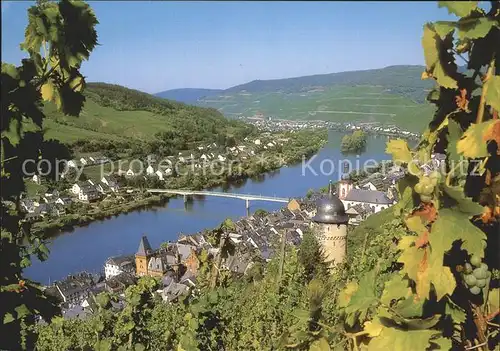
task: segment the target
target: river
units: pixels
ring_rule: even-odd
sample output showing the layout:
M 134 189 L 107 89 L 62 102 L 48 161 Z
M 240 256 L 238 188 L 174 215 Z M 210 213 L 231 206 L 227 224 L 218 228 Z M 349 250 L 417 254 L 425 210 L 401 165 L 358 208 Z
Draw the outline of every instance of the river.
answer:
M 50 252 L 48 260 L 41 262 L 34 258 L 30 267 L 25 270 L 26 276 L 36 281 L 46 284 L 63 278 L 69 274 L 84 270 L 92 272 L 102 271 L 105 260 L 111 256 L 136 253 L 141 235 L 147 235 L 152 246 L 157 247 L 163 242 L 176 240 L 180 233 L 190 234 L 217 226 L 226 218 L 237 219 L 246 215 L 245 201 L 238 199 L 213 197 L 197 198 L 185 205 L 181 197 L 172 199 L 163 207 L 137 211 L 93 223 L 85 227 L 77 227 L 73 231 L 62 233 L 48 241 Z M 356 169 L 356 163 L 362 164 L 369 159 L 378 161 L 390 158 L 385 152 L 386 137 L 368 136 L 366 151 L 360 155 L 343 156 L 339 150 L 342 133 L 330 131 L 328 143 L 314 156 L 310 163 L 310 168 L 305 167 L 300 163 L 263 175 L 257 179 L 250 179 L 213 189 L 217 191 L 284 197 L 303 197 L 309 189 L 327 185 L 329 180 L 335 181 L 339 179 L 338 166 L 341 160 L 350 160 Z M 277 209 L 284 205 L 279 203 L 254 201 L 249 204 L 251 213 L 260 208 L 270 211 Z M 336 167 L 332 175 L 331 167 L 332 163 Z M 321 164 L 325 173 L 321 173 Z

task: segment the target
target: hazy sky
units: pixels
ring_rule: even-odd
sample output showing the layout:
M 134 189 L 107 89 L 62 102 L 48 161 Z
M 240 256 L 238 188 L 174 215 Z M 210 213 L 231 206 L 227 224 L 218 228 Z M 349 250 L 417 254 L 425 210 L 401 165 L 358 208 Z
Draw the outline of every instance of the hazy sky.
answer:
M 100 81 L 118 84 L 152 93 L 175 88 L 225 88 L 257 79 L 267 79 L 375 68 L 399 64 L 423 64 L 423 57 L 420 43 L 423 23 L 427 21 L 452 19 L 445 8 L 439 9 L 436 2 L 235 2 L 89 1 L 100 23 L 97 27 L 100 45 L 83 65 L 82 70 L 88 81 Z M 32 3 L 27 1 L 2 1 L 2 61 L 18 63 L 24 55 L 19 48 L 27 21 L 26 10 Z

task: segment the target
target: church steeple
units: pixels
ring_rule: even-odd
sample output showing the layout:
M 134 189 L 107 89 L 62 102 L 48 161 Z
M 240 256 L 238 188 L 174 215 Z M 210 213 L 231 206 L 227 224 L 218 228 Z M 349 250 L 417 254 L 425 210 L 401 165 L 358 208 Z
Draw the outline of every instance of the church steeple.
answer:
M 147 256 L 151 254 L 152 253 L 152 249 L 150 244 L 147 238 L 147 236 L 143 235 L 141 238 L 139 246 L 137 251 L 136 256 Z

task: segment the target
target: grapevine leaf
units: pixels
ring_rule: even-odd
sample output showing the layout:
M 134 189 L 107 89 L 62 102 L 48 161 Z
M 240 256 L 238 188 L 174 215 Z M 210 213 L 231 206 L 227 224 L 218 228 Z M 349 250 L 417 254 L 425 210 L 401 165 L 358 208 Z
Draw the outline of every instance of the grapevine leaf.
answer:
M 452 340 L 444 337 L 438 337 L 440 338 L 430 340 L 432 344 L 434 344 L 440 348 L 437 349 L 446 350 L 451 350 L 452 348 Z
M 499 148 L 497 149 L 500 150 L 500 120 L 494 120 L 491 125 L 492 126 L 488 127 L 483 137 L 483 140 L 487 142 L 491 140 L 494 140 Z
M 477 7 L 478 1 L 438 1 L 438 5 L 441 9 L 441 7 L 445 7 L 447 8 L 449 13 L 452 14 L 452 13 L 459 17 L 463 17 L 467 16 Z
M 337 301 L 338 306 L 342 308 L 345 308 L 349 303 L 353 294 L 358 290 L 358 283 L 354 281 L 350 282 L 349 282 L 339 294 Z
M 8 75 L 12 78 L 16 80 L 19 79 L 19 72 L 17 68 L 12 64 L 2 62 L 1 67 L 1 73 L 4 74 Z
M 395 273 L 392 278 L 385 283 L 385 287 L 380 300 L 385 305 L 389 306 L 393 300 L 398 300 L 407 297 L 411 294 L 411 290 L 408 286 L 408 281 L 399 274 Z
M 393 309 L 401 316 L 405 318 L 413 318 L 421 316 L 423 313 L 423 309 L 424 299 L 418 299 L 413 295 L 412 295 L 398 303 Z
M 422 46 L 424 50 L 424 55 L 426 66 L 427 71 L 432 71 L 436 63 L 439 59 L 437 44 L 437 34 L 433 28 L 431 24 L 425 24 L 424 27 L 422 41 Z
M 322 338 L 315 340 L 310 346 L 309 350 L 312 351 L 329 351 L 331 350 L 327 340 L 323 337 Z
M 449 299 L 446 303 L 445 312 L 446 315 L 449 315 L 453 322 L 453 323 L 457 324 L 461 324 L 465 322 L 466 318 L 466 316 L 465 311 Z
M 20 319 L 21 319 L 26 316 L 30 314 L 30 312 L 26 305 L 24 304 L 23 304 L 16 307 L 15 310 L 17 313 L 17 318 Z
M 378 301 L 377 297 L 375 294 L 375 270 L 372 270 L 364 275 L 360 281 L 358 290 L 355 291 L 345 309 L 346 313 L 356 315 L 359 313 L 359 319 L 364 320 L 369 309 L 373 306 L 375 306 Z
M 477 124 L 472 124 L 464 133 L 461 138 L 457 143 L 457 151 L 462 154 L 466 157 L 471 158 L 475 158 L 486 157 L 489 155 L 486 144 L 484 141 L 483 137 L 488 129 L 494 124 L 496 120 L 492 120 Z
M 420 235 L 421 234 L 427 231 L 427 229 L 423 222 L 422 223 L 422 218 L 419 216 L 409 216 L 405 221 L 406 225 L 410 231 L 412 231 Z
M 402 253 L 398 259 L 398 263 L 403 263 L 403 268 L 402 272 L 407 274 L 409 278 L 416 282 L 417 278 L 417 275 L 419 264 L 422 260 L 424 256 L 424 250 L 418 248 L 414 246 L 406 248 Z M 413 243 L 416 238 L 417 237 L 413 237 Z
M 3 324 L 7 324 L 15 320 L 16 319 L 12 314 L 7 312 L 4 317 L 3 322 Z
M 449 267 L 443 266 L 441 260 L 435 260 L 429 268 L 429 275 L 435 290 L 437 299 L 438 301 L 446 295 L 451 295 L 455 289 L 456 285 L 455 279 Z
M 485 94 L 486 103 L 493 107 L 495 110 L 500 112 L 500 75 L 492 75 L 485 83 L 483 89 L 487 89 L 486 96 Z
M 500 288 L 497 288 L 489 290 L 488 303 L 490 311 L 496 311 L 500 310 Z
M 471 255 L 477 255 L 484 258 L 483 242 L 481 241 L 486 240 L 486 234 L 471 223 L 468 215 L 461 212 L 454 211 L 450 208 L 441 210 L 438 218 L 432 227 L 429 238 L 433 256 L 438 257 L 444 255 L 445 252 L 451 249 L 453 242 L 460 240 L 462 241 L 462 248 L 466 250 Z
M 412 160 L 412 156 L 406 141 L 399 139 L 390 140 L 387 145 L 385 152 L 392 155 L 394 162 L 408 163 Z
M 438 83 L 440 85 L 445 88 L 453 89 L 457 89 L 458 87 L 457 81 L 448 75 L 445 71 L 440 61 L 437 61 L 433 72 L 433 75 Z
M 459 21 L 458 37 L 461 39 L 476 39 L 485 37 L 491 29 L 497 22 L 493 20 L 488 18 L 483 17 L 477 19 L 474 21 L 469 20 L 465 22 L 461 23 Z
M 46 82 L 48 83 L 43 84 L 41 88 L 41 90 L 42 98 L 46 101 L 52 101 L 54 97 L 54 86 L 50 80 Z
M 456 22 L 450 21 L 439 21 L 434 23 L 434 28 L 437 34 L 442 38 L 446 37 L 448 34 L 454 30 L 456 26 Z
M 448 145 L 447 152 L 449 161 L 456 163 L 461 161 L 460 156 L 457 149 L 457 143 L 461 136 L 463 132 L 459 124 L 450 118 L 448 125 Z
M 378 317 L 374 317 L 373 320 L 365 322 L 364 325 L 364 331 L 367 332 L 370 337 L 374 337 L 379 336 L 383 329 L 384 329 L 384 325 L 383 325 Z
M 431 338 L 440 332 L 429 330 L 401 330 L 393 328 L 383 328 L 380 335 L 371 339 L 368 345 L 368 351 L 375 350 L 377 351 L 382 350 L 427 350 Z
M 456 208 L 462 212 L 471 216 L 479 214 L 483 212 L 484 208 L 478 203 L 473 201 L 471 197 L 466 197 L 463 191 L 463 188 L 458 186 L 448 186 L 443 183 L 443 189 L 446 194 L 453 199 L 457 203 Z

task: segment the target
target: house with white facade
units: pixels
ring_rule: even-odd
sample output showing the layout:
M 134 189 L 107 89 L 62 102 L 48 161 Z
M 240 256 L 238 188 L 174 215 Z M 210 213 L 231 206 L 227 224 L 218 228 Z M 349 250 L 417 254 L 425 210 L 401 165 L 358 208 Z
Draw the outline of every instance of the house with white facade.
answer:
M 163 173 L 159 170 L 158 169 L 155 173 L 156 177 L 157 176 L 159 180 L 164 180 Z
M 104 269 L 106 281 L 107 280 L 112 277 L 117 276 L 123 273 L 127 273 L 135 275 L 135 260 L 133 256 L 118 256 L 116 257 L 111 257 L 106 260 Z
M 155 174 L 155 172 L 154 168 L 150 165 L 148 165 L 148 167 L 146 169 L 146 174 L 150 176 L 154 174 Z
M 40 185 L 42 181 L 42 177 L 39 175 L 35 174 L 34 176 L 33 174 L 32 181 L 35 183 L 39 185 Z

